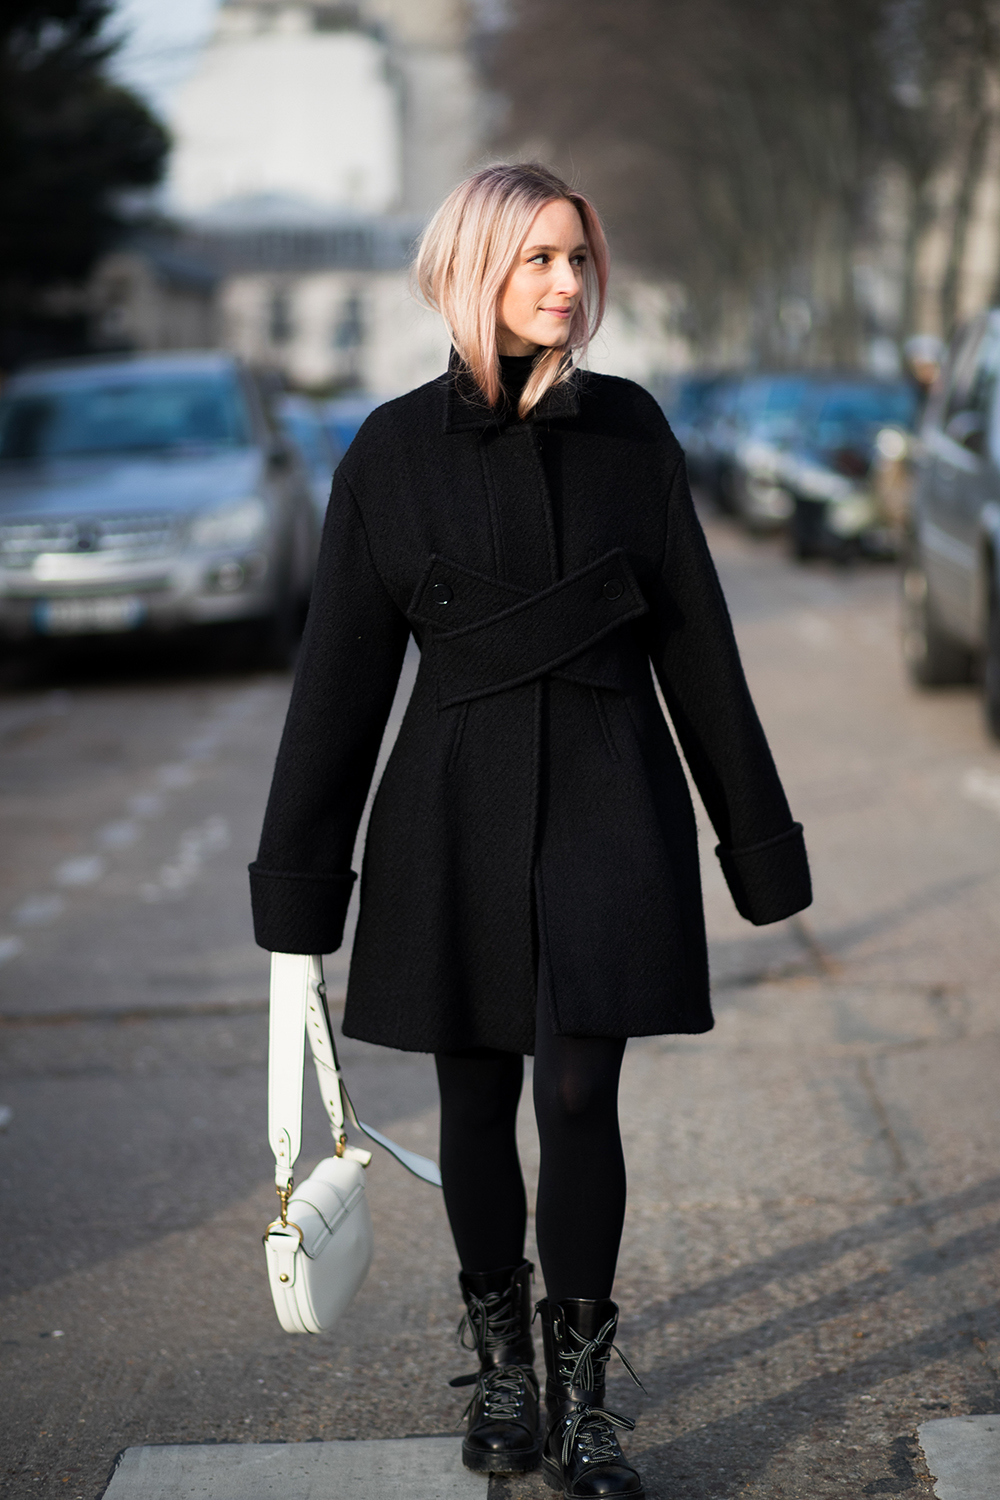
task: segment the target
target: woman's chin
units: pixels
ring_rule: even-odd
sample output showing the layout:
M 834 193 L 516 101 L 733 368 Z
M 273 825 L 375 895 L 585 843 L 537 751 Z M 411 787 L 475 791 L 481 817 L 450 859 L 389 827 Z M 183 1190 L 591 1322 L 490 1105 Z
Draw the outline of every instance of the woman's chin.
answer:
M 539 336 L 537 341 L 539 349 L 545 348 L 547 349 L 564 347 L 567 343 L 569 329 L 557 329 L 554 333 Z

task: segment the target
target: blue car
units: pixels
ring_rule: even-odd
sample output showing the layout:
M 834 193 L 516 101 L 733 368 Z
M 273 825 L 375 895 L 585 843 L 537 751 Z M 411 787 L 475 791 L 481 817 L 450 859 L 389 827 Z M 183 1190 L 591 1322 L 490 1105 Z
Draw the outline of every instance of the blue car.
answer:
M 310 589 L 320 531 L 306 471 L 297 453 L 270 416 L 256 383 L 238 361 L 225 354 L 193 353 L 74 361 L 21 373 L 9 381 L 0 400 L 0 638 L 8 641 L 132 632 L 165 633 L 188 627 L 247 622 L 259 627 L 268 660 L 286 657 Z
M 793 555 L 800 560 L 820 556 L 843 558 L 858 553 L 879 557 L 896 556 L 899 540 L 884 507 L 875 472 L 880 443 L 884 449 L 888 430 L 899 436 L 911 432 L 917 415 L 918 396 L 915 387 L 907 382 L 853 376 L 818 379 L 800 415 L 793 439 L 787 444 L 780 477 L 792 500 L 790 535 Z

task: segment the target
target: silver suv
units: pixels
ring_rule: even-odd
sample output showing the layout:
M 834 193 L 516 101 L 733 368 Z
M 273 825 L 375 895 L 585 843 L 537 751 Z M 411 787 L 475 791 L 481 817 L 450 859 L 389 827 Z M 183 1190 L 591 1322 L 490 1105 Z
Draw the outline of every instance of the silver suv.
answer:
M 21 373 L 9 381 L 0 400 L 0 638 L 62 637 L 137 631 L 167 632 L 184 626 L 257 621 L 264 653 L 276 662 L 287 654 L 311 584 L 318 541 L 318 519 L 301 459 L 271 420 L 255 383 L 237 361 L 224 354 L 196 353 L 77 361 Z
M 956 340 L 940 383 L 930 398 L 921 431 L 909 538 L 904 567 L 904 651 L 912 680 L 924 686 L 968 681 L 982 673 L 987 724 L 994 735 L 1000 737 L 1000 413 L 1000 309 L 979 316 Z

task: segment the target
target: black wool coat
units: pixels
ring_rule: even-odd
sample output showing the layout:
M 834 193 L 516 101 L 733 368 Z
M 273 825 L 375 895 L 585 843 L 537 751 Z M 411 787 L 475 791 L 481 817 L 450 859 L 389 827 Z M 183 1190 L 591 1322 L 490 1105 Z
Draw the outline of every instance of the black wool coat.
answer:
M 375 799 L 368 831 L 344 1025 L 346 1035 L 406 1050 L 445 1051 L 481 1046 L 531 1052 L 539 965 L 544 965 L 555 1031 L 617 1037 L 708 1030 L 712 1025 L 695 822 L 683 770 L 656 695 L 651 662 L 680 745 L 719 839 L 718 855 L 738 910 L 757 925 L 788 917 L 812 900 L 802 830 L 792 817 L 746 684 L 724 599 L 689 493 L 682 453 L 655 401 L 631 381 L 581 372 L 549 393 L 530 421 L 488 409 L 468 377 L 452 371 L 377 410 L 364 425 L 335 476 L 307 626 L 251 884 L 257 942 L 269 950 L 326 954 L 342 942 L 355 839 L 410 632 L 422 652 L 414 692 Z

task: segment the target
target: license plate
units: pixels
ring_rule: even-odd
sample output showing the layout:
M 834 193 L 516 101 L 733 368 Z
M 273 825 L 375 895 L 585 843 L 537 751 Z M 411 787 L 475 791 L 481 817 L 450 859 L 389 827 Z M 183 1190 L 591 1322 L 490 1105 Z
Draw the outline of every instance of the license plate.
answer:
M 52 634 L 110 633 L 128 631 L 137 627 L 144 619 L 145 607 L 141 599 L 131 596 L 50 599 L 38 601 L 35 610 L 36 626 L 41 633 Z

